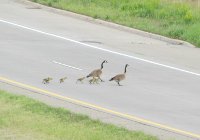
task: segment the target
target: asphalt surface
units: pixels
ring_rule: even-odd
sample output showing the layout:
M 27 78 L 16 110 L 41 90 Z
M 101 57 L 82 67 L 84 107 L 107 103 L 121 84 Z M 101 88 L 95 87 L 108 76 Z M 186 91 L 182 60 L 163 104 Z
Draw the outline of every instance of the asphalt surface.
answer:
M 68 97 L 86 102 L 123 113 L 132 115 L 179 129 L 200 135 L 200 89 L 199 85 L 200 81 L 200 76 L 168 68 L 112 53 L 89 47 L 78 43 L 47 35 L 26 29 L 0 21 L 0 63 L 1 67 L 0 72 L 0 76 L 5 77 L 30 85 L 50 91 L 55 92 Z M 4 20 L 47 32 L 56 34 L 99 47 L 140 57 L 140 55 L 126 49 L 120 51 L 119 47 L 113 48 L 108 46 L 113 46 L 122 39 L 121 44 L 130 38 L 135 37 L 139 41 L 147 41 L 152 42 L 148 45 L 155 44 L 162 46 L 170 45 L 165 42 L 154 40 L 125 32 L 84 21 L 51 13 L 19 4 L 10 0 L 2 0 L 0 3 L 0 20 Z M 103 60 L 109 61 L 104 66 L 102 77 L 105 82 L 95 85 L 90 85 L 87 78 L 82 85 L 81 83 L 76 84 L 76 79 L 85 76 L 94 69 L 99 68 Z M 174 63 L 176 56 L 168 61 L 164 60 L 157 55 L 158 59 L 157 62 L 168 64 L 173 64 L 182 68 L 186 68 L 195 72 L 199 73 L 198 65 L 190 67 L 191 63 L 186 63 L 183 65 L 177 61 Z M 127 69 L 127 76 L 120 87 L 114 82 L 107 81 L 116 74 L 123 73 L 125 64 L 131 65 Z M 53 77 L 53 81 L 48 85 L 41 84 L 42 79 L 49 76 Z M 67 76 L 68 78 L 63 84 L 59 84 L 59 78 Z M 67 26 L 61 24 L 54 26 L 58 20 L 67 22 Z M 67 65 L 79 68 L 79 70 L 55 63 L 55 61 Z M 143 54 L 143 58 L 153 60 L 150 56 Z M 83 33 L 82 29 L 87 29 L 87 32 Z M 193 48 L 188 48 L 188 52 L 192 51 Z M 200 53 L 197 49 L 193 54 Z M 101 36 L 96 30 L 101 30 Z M 120 38 L 117 39 L 116 33 Z M 175 44 L 170 46 L 176 47 Z M 183 46 L 185 52 L 186 47 Z

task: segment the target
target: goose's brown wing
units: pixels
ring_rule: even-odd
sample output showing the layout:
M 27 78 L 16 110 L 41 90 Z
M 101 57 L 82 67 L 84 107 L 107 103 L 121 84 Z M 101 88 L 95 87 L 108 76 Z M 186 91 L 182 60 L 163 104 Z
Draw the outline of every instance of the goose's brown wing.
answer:
M 95 69 L 97 70 L 93 70 L 87 77 L 98 77 L 102 74 L 102 70 L 100 69 Z
M 120 81 L 125 79 L 125 74 L 119 74 L 110 79 L 110 81 L 115 80 L 116 81 Z

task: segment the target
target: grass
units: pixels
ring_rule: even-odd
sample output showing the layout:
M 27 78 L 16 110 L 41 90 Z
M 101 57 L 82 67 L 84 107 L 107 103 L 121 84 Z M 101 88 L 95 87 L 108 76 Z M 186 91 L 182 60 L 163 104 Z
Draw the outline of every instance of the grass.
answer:
M 31 140 L 35 139 L 40 140 L 108 140 L 106 139 L 113 140 L 157 140 L 157 138 L 145 134 L 141 132 L 129 131 L 123 128 L 115 127 L 117 126 L 102 123 L 99 121 L 92 120 L 86 116 L 75 114 L 68 111 L 62 108 L 55 108 L 48 106 L 43 103 L 28 98 L 24 96 L 19 96 L 13 95 L 4 91 L 0 91 L 0 140 L 8 140 L 12 139 L 19 140 Z
M 53 7 L 78 13 L 104 20 L 117 23 L 123 25 L 162 35 L 170 37 L 187 41 L 199 47 L 200 47 L 200 0 L 32 0 L 32 1 Z

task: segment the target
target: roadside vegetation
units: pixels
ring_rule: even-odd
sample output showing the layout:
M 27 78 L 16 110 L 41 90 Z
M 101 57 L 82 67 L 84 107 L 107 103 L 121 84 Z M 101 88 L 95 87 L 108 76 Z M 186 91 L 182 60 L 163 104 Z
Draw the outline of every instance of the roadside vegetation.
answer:
M 0 140 L 8 140 L 12 139 L 17 140 L 123 140 L 157 140 L 157 138 L 145 134 L 141 132 L 129 131 L 123 128 L 115 127 L 117 126 L 102 123 L 99 121 L 92 120 L 85 116 L 72 113 L 62 108 L 55 108 L 48 106 L 43 103 L 28 98 L 24 96 L 19 96 L 13 95 L 4 91 L 0 91 Z
M 162 35 L 173 38 L 187 41 L 199 47 L 200 47 L 200 0 L 31 0 L 31 1 L 39 3 L 53 7 L 78 13 L 104 20 L 117 23 L 123 25 Z

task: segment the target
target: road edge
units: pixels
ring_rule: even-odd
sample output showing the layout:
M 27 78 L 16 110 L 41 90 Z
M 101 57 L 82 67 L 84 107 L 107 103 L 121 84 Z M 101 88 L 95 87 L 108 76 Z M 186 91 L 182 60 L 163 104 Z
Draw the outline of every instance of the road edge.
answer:
M 98 19 L 95 19 L 91 17 L 84 15 L 83 15 L 69 11 L 67 11 L 51 7 L 37 3 L 33 2 L 29 0 L 15 0 L 20 3 L 25 4 L 28 6 L 32 6 L 32 8 L 41 9 L 58 14 L 65 16 L 70 16 L 70 17 L 79 19 L 96 24 L 98 24 L 112 28 L 119 30 L 136 34 L 141 36 L 150 38 L 166 42 L 170 44 L 176 45 L 180 45 L 180 46 L 184 45 L 184 46 L 196 48 L 197 47 L 188 42 L 182 40 L 174 39 L 160 35 L 148 32 L 147 32 L 137 29 L 132 28 L 125 26 L 110 22 Z
M 88 114 L 87 112 L 86 115 L 90 116 L 92 119 L 97 119 L 103 121 L 101 122 L 106 122 L 105 117 L 100 116 L 96 118 L 95 118 L 91 117 L 91 110 L 92 111 L 96 111 L 96 112 L 105 114 L 110 115 L 109 119 L 109 123 L 124 127 L 130 130 L 133 130 L 142 131 L 150 135 L 154 135 L 158 137 L 162 140 L 165 140 L 172 139 L 176 138 L 176 140 L 200 140 L 200 135 L 185 131 L 181 130 L 168 126 L 154 122 L 140 118 L 139 118 L 135 116 L 122 113 L 111 110 L 95 105 L 82 101 L 64 96 L 61 95 L 50 91 L 39 88 L 26 84 L 21 83 L 13 80 L 8 79 L 4 77 L 0 77 L 0 83 L 3 83 L 7 85 L 11 85 L 12 88 L 9 88 L 9 90 L 19 88 L 29 92 L 31 96 L 35 96 L 37 94 L 45 96 L 50 97 L 49 101 L 50 100 L 54 99 L 61 100 L 68 103 L 69 104 L 73 104 L 77 106 L 77 108 L 81 108 L 86 108 L 90 110 Z M 113 119 L 114 117 L 116 121 L 116 118 L 121 119 L 121 123 L 120 125 L 119 123 L 120 121 L 115 122 L 113 124 Z M 84 114 L 85 114 L 81 109 L 79 109 L 77 112 Z M 65 107 L 67 108 L 72 111 L 74 110 L 70 108 L 69 107 L 69 106 Z M 26 92 L 23 94 L 27 96 L 27 93 Z M 44 101 L 48 102 L 48 99 L 44 100 Z M 40 96 L 39 98 L 35 98 L 41 100 Z M 126 121 L 126 124 L 124 124 L 124 121 Z M 1 84 L 0 87 L 2 88 Z M 97 113 L 94 114 L 97 115 Z M 15 90 L 13 91 L 16 92 Z

